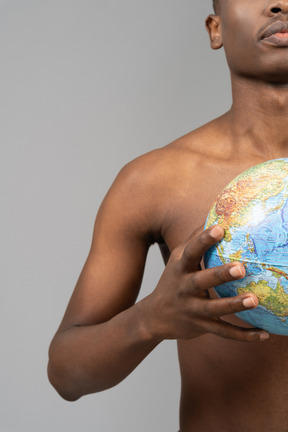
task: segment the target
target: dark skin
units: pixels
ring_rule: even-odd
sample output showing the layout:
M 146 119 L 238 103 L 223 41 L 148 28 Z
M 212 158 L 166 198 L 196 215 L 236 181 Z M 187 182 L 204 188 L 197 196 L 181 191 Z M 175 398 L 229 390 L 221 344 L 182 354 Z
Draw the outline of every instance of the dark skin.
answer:
M 120 382 L 164 339 L 178 339 L 179 358 L 182 380 L 180 415 L 181 432 L 234 432 L 267 431 L 288 432 L 288 371 L 283 360 L 288 356 L 288 343 L 285 337 L 270 335 L 261 330 L 252 328 L 235 317 L 233 313 L 258 306 L 258 299 L 251 293 L 228 299 L 217 299 L 212 288 L 221 283 L 243 277 L 246 269 L 239 263 L 231 263 L 215 269 L 200 270 L 200 262 L 205 251 L 223 237 L 224 232 L 221 226 L 203 231 L 203 226 L 209 210 L 222 188 L 237 175 L 250 167 L 267 160 L 288 156 L 288 45 L 261 38 L 264 29 L 276 21 L 286 22 L 288 18 L 288 1 L 248 0 L 219 0 L 217 15 L 210 15 L 206 22 L 213 50 L 224 46 L 231 73 L 233 105 L 226 114 L 163 148 L 142 156 L 124 167 L 113 184 L 100 208 L 96 219 L 91 249 L 60 326 L 51 344 L 48 370 L 50 381 L 66 400 L 75 400 L 84 395 L 104 390 Z M 141 284 L 147 252 L 152 243 L 159 243 L 166 265 L 158 284 L 149 296 L 135 304 Z

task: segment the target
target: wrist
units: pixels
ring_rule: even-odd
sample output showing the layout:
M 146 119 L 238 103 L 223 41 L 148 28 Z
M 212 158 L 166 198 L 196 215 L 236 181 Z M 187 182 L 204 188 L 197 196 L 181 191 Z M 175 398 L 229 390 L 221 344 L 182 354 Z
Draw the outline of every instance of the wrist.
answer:
M 155 312 L 154 308 L 152 304 L 150 296 L 149 295 L 135 304 L 136 311 L 137 315 L 138 331 L 140 332 L 141 338 L 143 340 L 157 344 L 161 342 L 165 339 L 162 334 L 159 328 L 157 317 L 160 313 Z

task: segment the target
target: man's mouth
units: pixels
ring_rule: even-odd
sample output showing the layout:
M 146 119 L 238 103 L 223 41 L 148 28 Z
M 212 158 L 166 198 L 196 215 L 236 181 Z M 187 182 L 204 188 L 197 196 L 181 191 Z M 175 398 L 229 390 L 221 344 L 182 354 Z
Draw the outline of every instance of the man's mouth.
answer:
M 274 45 L 284 46 L 288 46 L 288 22 L 278 21 L 270 25 L 262 32 L 261 36 L 261 40 L 263 40 L 269 42 Z

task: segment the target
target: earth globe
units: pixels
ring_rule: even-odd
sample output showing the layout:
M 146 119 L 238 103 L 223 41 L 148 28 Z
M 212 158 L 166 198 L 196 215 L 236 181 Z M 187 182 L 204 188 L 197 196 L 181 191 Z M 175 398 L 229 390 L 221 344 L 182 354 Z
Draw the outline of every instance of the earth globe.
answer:
M 219 297 L 230 297 L 252 292 L 258 297 L 259 303 L 257 308 L 237 313 L 238 317 L 253 326 L 277 335 L 288 335 L 288 157 L 264 162 L 249 169 L 238 176 L 226 186 L 217 198 L 208 215 L 205 228 L 219 223 L 225 230 L 225 236 L 219 243 L 209 249 L 204 256 L 205 267 L 209 268 L 237 261 L 242 262 L 246 270 L 246 276 L 242 279 L 216 286 L 215 290 Z

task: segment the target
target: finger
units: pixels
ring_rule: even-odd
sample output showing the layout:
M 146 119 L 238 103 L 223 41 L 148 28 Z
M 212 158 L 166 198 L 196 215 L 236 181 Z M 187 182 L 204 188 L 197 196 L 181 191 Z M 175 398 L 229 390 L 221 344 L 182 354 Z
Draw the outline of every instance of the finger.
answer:
M 203 270 L 190 274 L 187 279 L 186 286 L 187 291 L 194 295 L 198 295 L 202 292 L 216 286 L 229 282 L 243 278 L 245 275 L 245 269 L 244 265 L 239 262 L 233 262 L 235 263 L 230 263 L 220 266 L 208 269 Z
M 240 312 L 246 310 L 253 309 L 257 307 L 259 303 L 257 298 L 254 293 L 249 293 L 234 297 L 223 298 L 215 299 L 199 299 L 198 307 L 199 315 L 206 317 L 213 318 L 217 318 L 223 316 Z
M 227 339 L 237 340 L 235 341 L 249 342 L 266 341 L 269 337 L 269 333 L 265 331 L 258 329 L 250 329 L 239 327 L 221 320 L 212 320 L 207 322 L 206 327 L 206 331 Z
M 188 237 L 187 242 L 192 239 L 198 236 L 204 232 L 205 224 L 205 222 L 202 224 L 197 228 L 196 228 L 189 238 Z
M 188 240 L 188 242 L 185 247 L 180 261 L 181 270 L 190 272 L 191 271 L 198 269 L 200 263 L 203 255 L 209 248 L 218 242 L 223 238 L 224 234 L 224 229 L 220 225 L 216 225 L 209 228 L 203 232 L 199 235 Z

